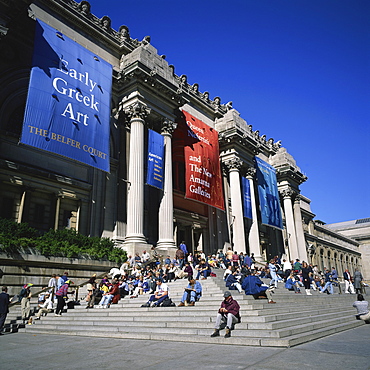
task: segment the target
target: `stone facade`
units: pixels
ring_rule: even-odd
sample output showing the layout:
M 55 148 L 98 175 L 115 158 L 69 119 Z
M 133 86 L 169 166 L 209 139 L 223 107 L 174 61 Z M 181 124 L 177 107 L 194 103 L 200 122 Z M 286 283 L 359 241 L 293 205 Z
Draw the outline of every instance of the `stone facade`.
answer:
M 1 136 L 0 159 L 0 202 L 1 216 L 20 222 L 26 221 L 41 231 L 69 227 L 87 235 L 110 237 L 130 254 L 155 246 L 163 253 L 174 254 L 176 245 L 185 240 L 190 251 L 202 250 L 207 254 L 232 246 L 235 250 L 254 254 L 257 259 L 266 260 L 276 255 L 306 260 L 312 257 L 310 243 L 315 246 L 314 257 L 324 241 L 331 249 L 330 257 L 343 251 L 343 258 L 353 259 L 353 266 L 362 264 L 358 243 L 343 240 L 333 232 L 317 225 L 309 205 L 310 201 L 301 194 L 300 185 L 307 179 L 291 156 L 280 142 L 261 134 L 244 120 L 231 102 L 223 103 L 218 95 L 212 99 L 207 91 L 201 91 L 197 83 L 189 83 L 187 75 L 177 75 L 174 68 L 160 55 L 152 44 L 149 35 L 140 41 L 131 37 L 128 26 L 122 25 L 118 31 L 111 29 L 109 16 L 98 19 L 87 1 L 79 3 L 72 0 L 16 0 L 12 2 L 0 0 L 0 47 L 2 51 L 0 62 L 0 132 Z M 36 18 L 47 23 L 109 63 L 113 65 L 111 101 L 110 140 L 110 174 L 106 173 L 69 159 L 18 144 L 21 131 L 34 43 L 33 38 Z M 179 148 L 172 144 L 181 108 L 218 131 L 226 211 L 184 198 L 184 162 Z M 284 230 L 270 227 L 261 223 L 254 165 L 255 155 L 275 167 L 284 221 Z M 164 136 L 166 152 L 164 192 L 145 185 L 145 155 L 148 127 Z M 242 212 L 241 175 L 247 178 L 251 188 L 252 219 L 244 218 Z

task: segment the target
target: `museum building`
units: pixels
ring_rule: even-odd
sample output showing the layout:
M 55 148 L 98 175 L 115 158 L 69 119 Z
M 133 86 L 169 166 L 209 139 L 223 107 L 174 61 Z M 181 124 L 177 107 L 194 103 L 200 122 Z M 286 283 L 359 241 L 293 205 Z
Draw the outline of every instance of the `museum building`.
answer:
M 126 24 L 114 31 L 109 16 L 97 18 L 88 1 L 58 0 L 0 0 L 0 136 L 0 217 L 28 223 L 42 232 L 51 229 L 72 228 L 85 235 L 109 237 L 130 254 L 154 247 L 163 254 L 173 254 L 181 241 L 185 241 L 191 253 L 199 250 L 212 254 L 230 247 L 238 252 L 253 253 L 257 260 L 264 261 L 276 255 L 308 261 L 323 267 L 337 266 L 339 274 L 348 266 L 351 270 L 362 265 L 359 242 L 328 228 L 316 221 L 310 207 L 310 200 L 300 193 L 300 185 L 308 179 L 280 142 L 261 134 L 245 121 L 229 101 L 225 103 L 217 96 L 213 98 L 195 82 L 190 83 L 186 74 L 177 74 L 164 55 L 159 55 L 148 35 L 142 40 L 133 39 Z

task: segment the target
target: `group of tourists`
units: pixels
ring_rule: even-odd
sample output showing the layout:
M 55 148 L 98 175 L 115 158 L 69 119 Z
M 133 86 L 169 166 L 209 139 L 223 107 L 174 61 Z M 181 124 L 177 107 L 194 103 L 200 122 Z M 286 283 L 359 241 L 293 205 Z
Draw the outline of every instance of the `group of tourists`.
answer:
M 216 318 L 215 330 L 211 337 L 219 336 L 222 327 L 226 328 L 225 338 L 230 337 L 236 323 L 240 322 L 239 304 L 233 297 L 231 291 L 235 290 L 242 294 L 250 295 L 257 299 L 266 299 L 269 304 L 277 303 L 273 300 L 274 291 L 282 281 L 286 289 L 300 293 L 303 286 L 307 295 L 312 295 L 310 290 L 317 290 L 321 293 L 334 294 L 333 286 L 339 284 L 337 271 L 333 266 L 330 271 L 327 267 L 322 273 L 318 268 L 298 259 L 294 261 L 281 260 L 276 256 L 263 266 L 258 267 L 253 255 L 238 253 L 229 248 L 224 254 L 221 250 L 216 254 L 206 256 L 201 252 L 194 254 L 189 253 L 184 242 L 179 246 L 174 258 L 167 257 L 162 260 L 144 251 L 140 257 L 138 253 L 119 269 L 115 268 L 108 274 L 99 279 L 94 273 L 87 283 L 86 308 L 108 308 L 126 296 L 132 299 L 147 293 L 149 297 L 143 307 L 175 306 L 169 296 L 169 283 L 178 279 L 188 279 L 178 306 L 194 306 L 202 296 L 202 281 L 214 275 L 214 271 L 222 271 L 227 290 Z M 75 293 L 69 290 L 72 283 L 67 271 L 62 274 L 53 274 L 49 280 L 47 288 L 38 297 L 38 311 L 33 320 L 38 320 L 55 309 L 55 316 L 61 316 L 69 294 Z M 356 318 L 370 324 L 368 304 L 362 293 L 363 276 L 357 268 L 352 275 L 347 268 L 343 274 L 345 285 L 345 293 L 358 295 L 353 305 L 357 310 Z M 22 318 L 24 322 L 33 323 L 30 319 L 31 283 L 26 283 L 17 296 L 21 306 Z M 3 327 L 8 310 L 9 298 L 7 287 L 3 287 L 0 297 L 0 329 Z

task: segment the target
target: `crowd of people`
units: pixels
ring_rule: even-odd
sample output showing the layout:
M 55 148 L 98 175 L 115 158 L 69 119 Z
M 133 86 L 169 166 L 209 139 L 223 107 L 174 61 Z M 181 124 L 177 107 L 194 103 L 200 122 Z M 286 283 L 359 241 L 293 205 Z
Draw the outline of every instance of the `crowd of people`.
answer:
M 284 284 L 285 288 L 299 294 L 303 287 L 307 295 L 312 295 L 311 290 L 329 294 L 334 294 L 334 286 L 339 286 L 338 273 L 334 267 L 320 271 L 317 266 L 297 259 L 293 261 L 282 260 L 277 256 L 264 265 L 256 262 L 253 255 L 238 253 L 229 247 L 226 252 L 220 251 L 216 254 L 206 255 L 202 252 L 189 253 L 183 241 L 179 246 L 174 257 L 157 255 L 153 249 L 149 254 L 145 249 L 142 254 L 136 253 L 134 257 L 130 256 L 120 269 L 114 268 L 99 280 L 94 273 L 86 284 L 86 309 L 97 307 L 103 309 L 115 304 L 125 297 L 132 299 L 144 294 L 148 294 L 148 301 L 141 307 L 157 307 L 161 305 L 175 305 L 169 297 L 169 289 L 168 284 L 179 279 L 188 279 L 179 306 L 193 306 L 202 297 L 202 286 L 201 281 L 217 274 L 222 274 L 227 290 L 224 296 L 224 301 L 218 313 L 213 337 L 219 335 L 220 325 L 225 321 L 227 329 L 225 337 L 229 337 L 234 324 L 240 321 L 239 309 L 229 316 L 225 310 L 232 302 L 233 307 L 239 307 L 236 300 L 232 298 L 230 291 L 234 290 L 242 294 L 251 295 L 256 299 L 266 299 L 271 304 L 277 303 L 273 300 L 274 290 L 278 288 L 280 283 Z M 33 319 L 38 320 L 44 315 L 55 311 L 55 316 L 61 316 L 69 295 L 75 293 L 70 290 L 71 281 L 67 271 L 62 274 L 53 274 L 49 280 L 47 288 L 38 296 L 38 312 Z M 343 274 L 345 285 L 345 293 L 358 295 L 354 306 L 358 311 L 357 318 L 369 322 L 367 303 L 362 294 L 363 277 L 357 268 L 353 275 L 346 269 Z M 28 283 L 23 286 L 18 296 L 24 323 L 33 323 L 30 319 L 30 304 L 32 283 Z M 4 301 L 9 300 L 6 287 L 3 288 L 0 305 L 0 324 L 3 325 L 6 315 Z

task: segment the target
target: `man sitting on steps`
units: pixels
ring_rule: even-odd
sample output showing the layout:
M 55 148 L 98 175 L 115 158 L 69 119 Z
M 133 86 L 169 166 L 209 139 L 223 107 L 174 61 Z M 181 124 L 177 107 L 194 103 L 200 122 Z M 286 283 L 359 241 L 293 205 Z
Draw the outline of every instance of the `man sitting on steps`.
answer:
M 232 295 L 231 295 L 230 291 L 225 291 L 224 295 L 224 299 L 222 302 L 216 318 L 215 330 L 211 337 L 216 337 L 220 336 L 220 329 L 221 323 L 226 323 L 226 331 L 225 338 L 229 338 L 231 335 L 231 331 L 236 323 L 240 323 L 240 315 L 239 313 L 240 307 L 237 301 L 233 299 Z
M 184 306 L 185 306 L 185 302 L 189 302 L 189 306 L 193 306 L 195 305 L 195 301 L 199 300 L 202 294 L 202 286 L 200 282 L 193 279 L 189 279 L 189 283 L 187 287 L 185 289 L 183 296 L 179 305 L 178 305 L 179 307 Z
M 143 307 L 158 307 L 168 296 L 168 285 L 164 283 L 163 283 L 161 278 L 157 278 L 156 281 L 156 289 L 153 295 L 151 295 L 149 301 L 145 304 L 141 306 Z

